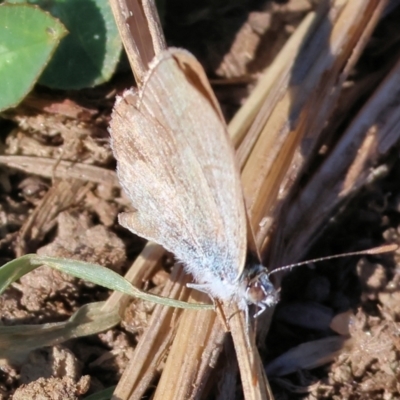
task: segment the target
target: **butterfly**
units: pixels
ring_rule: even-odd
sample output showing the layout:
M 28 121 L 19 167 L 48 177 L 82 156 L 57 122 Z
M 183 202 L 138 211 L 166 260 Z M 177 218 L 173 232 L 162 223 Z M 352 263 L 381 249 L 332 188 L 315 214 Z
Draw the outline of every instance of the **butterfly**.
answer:
M 191 54 L 183 50 L 171 48 L 162 52 L 152 61 L 143 84 L 139 90 L 128 90 L 118 98 L 114 107 L 110 126 L 111 146 L 117 162 L 117 173 L 121 185 L 136 211 L 119 214 L 119 223 L 138 236 L 157 243 L 173 253 L 195 280 L 191 287 L 206 293 L 212 298 L 224 302 L 236 302 L 239 308 L 247 313 L 250 305 L 258 307 L 257 315 L 277 302 L 278 295 L 269 279 L 267 270 L 260 264 L 247 264 L 247 221 L 245 204 L 235 155 L 220 108 L 201 66 Z

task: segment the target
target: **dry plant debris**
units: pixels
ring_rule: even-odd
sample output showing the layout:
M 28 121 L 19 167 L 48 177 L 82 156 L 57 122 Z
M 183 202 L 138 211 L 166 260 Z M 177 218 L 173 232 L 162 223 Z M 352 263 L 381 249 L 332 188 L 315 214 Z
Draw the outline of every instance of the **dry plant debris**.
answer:
M 130 206 L 119 192 L 106 130 L 114 94 L 128 84 L 125 75 L 99 89 L 80 93 L 57 95 L 38 89 L 17 108 L 4 114 L 0 127 L 2 131 L 0 185 L 0 257 L 1 263 L 27 251 L 94 261 L 121 272 L 125 271 L 143 248 L 143 241 L 124 232 L 116 223 L 116 214 Z M 395 399 L 400 397 L 399 334 L 400 275 L 397 255 L 361 259 L 361 261 L 347 260 L 294 270 L 282 283 L 282 303 L 277 307 L 266 342 L 261 343 L 262 355 L 276 398 L 343 399 Z M 273 60 L 306 13 L 316 8 L 312 1 L 292 0 L 283 5 L 270 2 L 254 2 L 254 7 L 238 0 L 218 7 L 187 5 L 187 14 L 177 13 L 175 8 L 167 9 L 165 17 L 167 40 L 172 44 L 187 47 L 199 57 L 210 74 L 226 116 L 230 119 L 252 90 L 263 67 Z M 154 305 L 135 301 L 127 310 L 123 326 L 89 338 L 71 340 L 64 344 L 34 351 L 22 365 L 2 365 L 0 372 L 0 399 L 54 398 L 77 399 L 118 382 L 130 359 L 135 359 L 134 350 L 138 340 L 145 334 Z M 374 167 L 375 177 L 346 207 L 340 205 L 324 234 L 308 253 L 308 258 L 372 246 L 385 240 L 399 242 L 400 205 L 398 143 Z M 70 316 L 82 304 L 106 298 L 108 292 L 44 268 L 27 275 L 0 297 L 1 325 L 58 321 Z M 324 134 L 327 139 L 307 171 L 311 176 L 338 140 L 336 135 L 344 130 L 399 58 L 397 24 L 400 14 L 399 7 L 392 6 L 373 34 L 360 61 L 353 69 L 338 100 L 335 112 L 326 124 Z M 208 386 L 203 398 L 240 398 L 240 387 L 231 343 L 220 343 L 222 358 L 210 357 L 214 369 L 209 379 L 220 383 Z M 172 267 L 171 258 L 145 264 L 137 283 L 146 282 L 149 290 L 166 294 L 171 290 L 165 277 Z M 159 336 L 159 352 L 147 361 L 154 362 L 154 374 L 146 376 L 138 392 L 151 394 L 166 360 L 172 338 Z M 175 326 L 181 312 L 165 310 L 157 316 L 168 333 L 167 325 Z M 291 371 L 283 376 L 271 367 L 278 362 L 280 370 Z M 393 103 L 390 113 L 399 113 L 399 104 Z M 202 322 L 188 320 L 185 326 L 187 336 L 191 324 Z M 204 344 L 203 353 L 216 351 Z M 209 324 L 209 338 L 216 334 Z M 283 357 L 291 351 L 288 363 Z M 220 32 L 216 41 L 215 28 Z

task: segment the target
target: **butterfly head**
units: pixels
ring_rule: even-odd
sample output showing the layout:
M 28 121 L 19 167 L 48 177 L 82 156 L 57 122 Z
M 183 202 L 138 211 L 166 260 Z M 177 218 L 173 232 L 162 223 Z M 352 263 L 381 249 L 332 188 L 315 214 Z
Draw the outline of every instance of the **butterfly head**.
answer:
M 264 267 L 260 265 L 252 269 L 251 273 L 246 280 L 246 289 L 245 293 L 246 297 L 246 301 L 248 305 L 254 305 L 259 308 L 254 316 L 256 317 L 263 313 L 267 308 L 271 307 L 276 304 L 279 300 L 279 295 L 277 291 L 274 287 L 269 278 L 269 273 Z

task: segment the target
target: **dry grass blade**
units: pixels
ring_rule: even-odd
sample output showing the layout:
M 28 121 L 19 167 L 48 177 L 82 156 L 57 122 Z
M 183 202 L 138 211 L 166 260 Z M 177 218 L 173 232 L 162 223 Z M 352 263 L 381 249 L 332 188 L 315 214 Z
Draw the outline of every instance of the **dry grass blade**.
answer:
M 319 168 L 303 190 L 300 196 L 292 201 L 285 218 L 282 231 L 283 239 L 287 236 L 289 232 L 299 232 L 297 236 L 292 237 L 285 250 L 285 261 L 295 254 L 300 254 L 308 248 L 312 243 L 316 226 L 320 226 L 336 208 L 367 183 L 374 179 L 375 172 L 372 168 L 378 165 L 380 158 L 389 152 L 398 142 L 400 138 L 400 132 L 398 128 L 400 119 L 398 103 L 400 82 L 400 64 L 397 63 L 387 77 L 353 121 L 323 165 Z M 315 201 L 318 192 L 318 202 Z
M 271 89 L 272 99 L 268 98 L 250 130 L 249 137 L 257 137 L 243 172 L 243 185 L 253 229 L 256 233 L 256 242 L 262 253 L 266 248 L 268 241 L 268 231 L 277 220 L 279 212 L 279 206 L 318 142 L 318 137 L 334 108 L 343 83 L 383 10 L 384 2 L 358 0 L 345 2 L 341 1 L 333 2 L 331 8 L 327 10 L 324 18 L 317 16 L 305 41 L 295 54 L 294 63 L 290 72 L 283 70 L 285 80 L 278 75 L 275 81 L 280 85 L 286 81 L 287 88 Z M 269 111 L 266 115 L 263 111 L 265 106 Z M 300 147 L 303 137 L 306 141 Z M 279 93 L 279 97 L 274 94 Z
M 224 337 L 225 339 L 224 330 L 214 310 L 202 313 L 192 312 L 185 310 L 181 320 L 180 319 L 179 327 L 171 347 L 164 370 L 154 396 L 155 399 L 162 399 L 169 400 L 180 398 L 191 398 L 193 393 L 194 387 L 198 396 L 206 389 L 204 382 L 212 371 L 209 364 L 221 353 Z M 192 291 L 190 298 L 201 302 L 208 301 L 208 296 Z
M 222 350 L 222 345 L 226 335 L 226 328 L 221 325 L 221 317 L 214 312 L 192 312 L 188 310 L 184 310 L 178 329 L 169 353 L 165 367 L 156 391 L 154 398 L 164 400 L 195 398 L 200 398 L 207 396 L 207 392 L 211 388 L 205 385 Z M 248 328 L 245 316 L 232 306 L 227 306 L 224 310 L 224 315 L 231 316 L 227 322 L 234 341 L 236 354 L 239 364 L 245 398 L 253 400 L 271 398 L 269 386 L 264 374 L 256 346 L 252 341 L 250 349 L 247 339 Z M 191 295 L 201 301 L 206 301 L 207 295 L 200 296 L 194 290 Z M 139 393 L 131 399 L 140 399 Z
M 90 188 L 90 184 L 82 186 L 81 180 L 64 180 L 54 184 L 24 224 L 20 231 L 19 242 L 15 249 L 18 257 L 30 252 L 27 244 L 35 241 L 42 237 L 54 226 L 56 218 L 61 211 L 75 204 L 79 203 Z
M 224 309 L 225 315 L 229 315 L 229 326 L 232 336 L 238 361 L 245 398 L 250 400 L 267 399 L 273 399 L 273 395 L 270 388 L 255 342 L 255 334 L 251 327 L 249 327 L 244 313 L 239 311 L 235 305 L 225 305 Z M 250 344 L 248 341 L 250 337 Z
M 365 42 L 383 9 L 383 4 L 374 2 L 347 2 L 340 1 L 332 3 L 330 8 L 321 7 L 318 13 L 307 16 L 272 66 L 260 80 L 259 86 L 248 100 L 250 104 L 255 104 L 259 111 L 255 116 L 246 105 L 238 112 L 239 116 L 234 118 L 230 127 L 233 135 L 239 137 L 244 127 L 249 126 L 248 133 L 240 145 L 238 153 L 241 161 L 246 160 L 242 174 L 242 182 L 252 227 L 256 240 L 256 246 L 264 255 L 270 243 L 270 237 L 275 234 L 274 228 L 288 227 L 287 237 L 299 231 L 299 226 L 294 227 L 282 218 L 282 203 L 293 183 L 299 175 L 316 145 L 325 122 L 332 113 L 343 83 L 360 53 Z M 286 249 L 280 247 L 279 251 L 271 254 L 270 261 L 274 266 L 284 265 L 279 257 L 283 253 L 287 256 Z M 265 336 L 269 325 L 265 319 L 270 317 L 266 314 L 263 318 L 261 341 Z M 291 262 L 301 256 L 300 252 L 293 252 L 286 262 Z M 261 91 L 266 95 L 263 105 L 259 98 Z M 249 111 L 249 119 L 245 117 L 243 109 Z M 305 246 L 303 240 L 297 250 Z M 315 225 L 309 229 L 315 232 Z M 315 193 L 320 192 L 314 186 Z
M 165 40 L 161 30 L 161 26 L 155 6 L 154 0 L 112 0 L 110 2 L 114 16 L 116 20 L 125 49 L 137 82 L 140 84 L 148 68 L 150 62 L 159 51 L 166 48 Z
M 113 399 L 140 399 L 154 378 L 160 363 L 164 358 L 175 332 L 175 328 L 182 310 L 175 309 L 170 307 L 156 306 L 152 315 L 148 328 L 143 335 L 136 348 L 134 355 L 125 371 L 114 392 Z M 177 285 L 172 282 L 176 280 L 186 282 L 188 277 L 184 274 L 183 269 L 179 267 L 174 269 L 170 280 L 162 292 L 162 296 L 172 298 L 179 299 L 184 301 L 188 299 L 189 290 L 183 285 Z
M 321 11 L 318 15 L 311 11 L 304 19 L 293 35 L 289 39 L 267 70 L 263 73 L 255 87 L 243 106 L 237 112 L 229 124 L 229 130 L 233 142 L 238 149 L 237 155 L 240 165 L 244 165 L 257 138 L 257 132 L 250 137 L 249 132 L 250 128 L 261 124 L 260 119 L 267 119 L 275 102 L 279 99 L 287 88 L 291 70 L 298 54 L 298 50 L 310 34 L 315 23 L 325 15 Z M 264 101 L 268 97 L 268 102 Z M 239 146 L 244 141 L 240 148 Z
M 119 188 L 119 183 L 115 172 L 107 169 L 87 164 L 78 163 L 70 161 L 47 158 L 28 156 L 6 155 L 0 155 L 0 163 L 14 169 L 35 174 L 42 177 L 49 178 L 72 179 L 77 179 L 94 183 L 106 183 Z

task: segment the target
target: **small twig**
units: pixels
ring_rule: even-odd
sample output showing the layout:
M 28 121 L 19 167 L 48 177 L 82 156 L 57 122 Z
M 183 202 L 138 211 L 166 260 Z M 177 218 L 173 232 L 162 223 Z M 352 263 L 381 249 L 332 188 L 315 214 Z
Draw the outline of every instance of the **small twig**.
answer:
M 149 64 L 155 55 L 166 48 L 166 44 L 157 11 L 153 0 L 110 0 L 111 7 L 133 72 L 137 83 L 140 86 L 148 69 Z
M 6 165 L 11 168 L 47 178 L 78 179 L 95 183 L 109 184 L 116 187 L 120 187 L 115 171 L 87 164 L 78 163 L 65 160 L 61 161 L 51 158 L 29 156 L 9 155 L 0 155 L 0 164 Z

